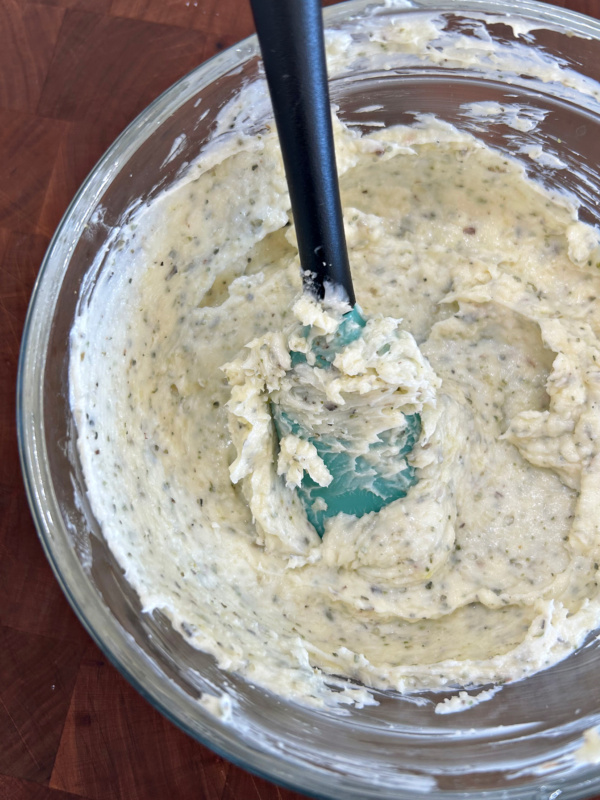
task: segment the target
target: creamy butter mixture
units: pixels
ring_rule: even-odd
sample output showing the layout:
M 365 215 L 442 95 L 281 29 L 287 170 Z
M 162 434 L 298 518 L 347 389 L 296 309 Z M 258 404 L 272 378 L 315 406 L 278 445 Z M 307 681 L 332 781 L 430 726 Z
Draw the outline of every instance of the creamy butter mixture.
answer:
M 237 136 L 122 230 L 107 267 L 72 332 L 71 395 L 91 504 L 110 546 L 148 610 L 161 609 L 192 644 L 217 656 L 220 664 L 291 699 L 329 705 L 352 700 L 352 684 L 331 680 L 338 675 L 372 687 L 407 691 L 519 679 L 566 657 L 600 623 L 600 248 L 594 231 L 577 221 L 576 211 L 529 180 L 520 166 L 471 137 L 429 117 L 410 127 L 378 129 L 366 137 L 336 124 L 337 145 L 354 287 L 376 345 L 338 362 L 332 421 L 349 392 L 385 385 L 403 387 L 411 410 L 423 415 L 421 437 L 410 458 L 419 480 L 405 498 L 358 519 L 346 515 L 331 518 L 322 541 L 308 522 L 293 490 L 305 469 L 327 480 L 311 453 L 289 441 L 279 457 L 265 387 L 280 389 L 295 323 L 293 308 L 301 295 L 300 271 L 276 136 Z M 306 302 L 295 310 L 306 323 Z

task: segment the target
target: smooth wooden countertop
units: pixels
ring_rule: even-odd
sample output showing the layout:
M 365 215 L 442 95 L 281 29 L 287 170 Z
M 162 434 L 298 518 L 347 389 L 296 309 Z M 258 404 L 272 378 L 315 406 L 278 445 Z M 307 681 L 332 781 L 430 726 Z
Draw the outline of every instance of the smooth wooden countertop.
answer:
M 127 124 L 163 90 L 204 60 L 253 32 L 248 0 L 0 0 L 0 403 L 0 800 L 276 800 L 299 800 L 302 796 L 244 772 L 190 739 L 162 717 L 119 674 L 91 641 L 65 600 L 43 555 L 27 504 L 19 467 L 15 425 L 15 386 L 21 334 L 31 290 L 50 238 L 73 194 L 100 156 Z M 600 0 L 563 0 L 554 4 L 600 17 Z

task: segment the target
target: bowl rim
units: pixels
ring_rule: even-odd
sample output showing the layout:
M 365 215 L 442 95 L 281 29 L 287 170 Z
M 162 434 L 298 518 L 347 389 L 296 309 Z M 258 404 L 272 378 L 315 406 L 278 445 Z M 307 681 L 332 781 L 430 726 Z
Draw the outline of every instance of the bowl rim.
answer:
M 386 797 L 380 787 L 358 786 L 359 794 L 348 794 L 322 794 L 328 790 L 317 767 L 300 762 L 287 762 L 273 753 L 261 751 L 198 706 L 195 716 L 173 713 L 166 701 L 182 691 L 168 678 L 169 692 L 152 678 L 160 675 L 150 657 L 138 650 L 139 669 L 131 670 L 127 635 L 105 607 L 95 602 L 94 590 L 84 582 L 69 582 L 65 572 L 86 575 L 72 547 L 68 546 L 68 533 L 54 492 L 45 443 L 43 378 L 46 362 L 36 354 L 46 352 L 50 331 L 51 311 L 54 307 L 74 248 L 81 236 L 86 216 L 83 212 L 96 206 L 105 189 L 129 158 L 175 110 L 194 96 L 215 79 L 233 71 L 259 53 L 257 38 L 254 34 L 198 65 L 159 95 L 118 136 L 88 174 L 68 206 L 51 239 L 36 279 L 25 319 L 18 362 L 16 394 L 16 416 L 19 457 L 27 499 L 41 545 L 64 595 L 91 638 L 111 663 L 148 702 L 181 730 L 229 761 L 258 776 L 315 797 Z M 398 12 L 452 11 L 456 13 L 485 12 L 530 17 L 600 40 L 600 21 L 580 13 L 532 0 L 361 0 L 347 0 L 324 9 L 325 25 L 334 25 L 375 9 L 390 8 Z M 543 782 L 561 787 L 560 800 L 575 800 L 600 790 L 600 769 L 578 771 L 578 781 L 568 778 L 565 786 L 554 778 Z M 525 787 L 485 791 L 489 800 L 539 798 L 540 783 Z M 480 793 L 434 790 L 436 798 L 473 798 Z M 394 790 L 393 797 L 404 797 L 402 791 Z M 66 533 L 65 537 L 54 535 L 58 529 Z M 414 790 L 404 796 L 414 797 Z

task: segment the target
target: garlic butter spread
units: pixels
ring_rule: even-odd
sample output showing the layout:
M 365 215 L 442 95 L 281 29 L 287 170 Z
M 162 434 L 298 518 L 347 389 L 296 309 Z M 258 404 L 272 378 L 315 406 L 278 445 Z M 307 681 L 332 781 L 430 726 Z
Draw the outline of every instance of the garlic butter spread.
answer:
M 297 318 L 326 330 L 333 317 L 302 298 L 299 265 L 283 170 L 274 131 L 232 137 L 120 230 L 98 283 L 73 327 L 70 378 L 80 454 L 92 507 L 109 545 L 148 612 L 159 608 L 191 644 L 215 655 L 221 665 L 288 698 L 318 705 L 352 701 L 352 680 L 374 688 L 405 691 L 511 681 L 541 670 L 571 653 L 600 622 L 600 249 L 595 231 L 578 221 L 575 207 L 530 181 L 521 165 L 431 116 L 410 125 L 359 133 L 337 122 L 335 128 L 347 238 L 357 298 L 370 330 L 336 365 L 336 386 L 328 386 L 333 420 L 348 393 L 403 387 L 402 413 L 419 412 L 423 430 L 410 458 L 419 478 L 406 497 L 359 519 L 344 514 L 330 519 L 322 541 L 307 519 L 294 491 L 305 470 L 319 482 L 329 480 L 318 457 L 292 436 L 279 453 L 264 388 L 282 390 Z M 356 425 L 373 422 L 366 408 Z

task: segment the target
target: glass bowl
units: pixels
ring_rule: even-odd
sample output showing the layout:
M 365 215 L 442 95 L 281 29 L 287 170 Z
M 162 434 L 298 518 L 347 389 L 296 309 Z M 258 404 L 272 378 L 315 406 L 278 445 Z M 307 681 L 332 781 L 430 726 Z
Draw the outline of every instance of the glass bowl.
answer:
M 33 293 L 23 339 L 18 378 L 18 428 L 21 459 L 29 501 L 44 550 L 66 596 L 91 636 L 140 693 L 190 735 L 241 766 L 295 789 L 328 798 L 473 798 L 566 799 L 588 797 L 600 791 L 600 766 L 576 758 L 584 731 L 600 723 L 600 645 L 594 636 L 578 651 L 551 669 L 505 687 L 491 699 L 459 714 L 436 715 L 435 704 L 452 693 L 406 697 L 392 693 L 378 694 L 379 705 L 351 711 L 347 716 L 306 708 L 287 701 L 218 668 L 213 658 L 191 648 L 160 614 L 146 615 L 106 544 L 89 507 L 76 446 L 76 431 L 68 400 L 69 331 L 104 265 L 102 254 L 112 232 L 138 207 L 166 188 L 198 157 L 213 131 L 219 110 L 260 73 L 256 40 L 252 37 L 205 63 L 164 93 L 126 129 L 94 169 L 73 201 L 53 238 Z M 359 34 L 362 26 L 351 18 L 440 12 L 445 14 L 447 28 L 469 46 L 494 40 L 507 54 L 528 49 L 542 65 L 552 58 L 564 77 L 574 69 L 582 79 L 569 89 L 542 73 L 498 63 L 426 62 L 397 55 L 397 63 L 355 64 L 351 71 L 332 72 L 331 93 L 343 121 L 359 126 L 413 121 L 415 113 L 432 113 L 462 129 L 473 130 L 490 145 L 522 158 L 524 145 L 539 144 L 562 163 L 527 159 L 529 172 L 547 185 L 568 190 L 580 200 L 582 219 L 598 224 L 600 211 L 595 199 L 600 180 L 600 105 L 592 81 L 600 81 L 600 23 L 564 10 L 526 0 L 394 0 L 381 5 L 355 0 L 326 9 L 327 25 L 343 29 L 350 23 Z M 514 131 L 501 116 L 484 125 L 465 113 L 464 104 L 483 101 L 518 104 L 543 111 L 534 131 Z M 228 720 L 210 712 L 206 699 L 236 692 L 237 700 Z

